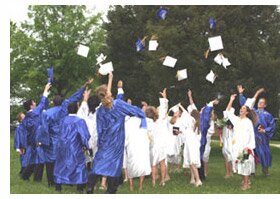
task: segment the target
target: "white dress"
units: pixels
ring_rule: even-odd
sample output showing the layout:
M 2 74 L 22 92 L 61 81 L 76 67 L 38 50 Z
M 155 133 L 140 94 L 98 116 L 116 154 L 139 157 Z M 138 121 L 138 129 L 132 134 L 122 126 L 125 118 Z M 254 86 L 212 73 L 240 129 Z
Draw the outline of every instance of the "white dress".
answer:
M 194 130 L 195 126 L 195 119 L 190 115 L 188 111 L 184 111 L 181 117 L 184 121 L 184 126 L 185 142 L 183 156 L 184 157 L 183 166 L 185 168 L 189 168 L 191 164 L 192 165 L 195 165 L 196 168 L 200 168 L 201 164 L 200 159 L 200 142 L 201 136 L 200 132 L 198 135 L 198 130 Z
M 92 149 L 93 153 L 93 154 L 92 158 L 87 152 L 85 153 L 86 157 L 86 162 L 92 162 L 93 158 L 94 158 L 97 151 L 97 141 L 98 135 L 97 137 L 96 120 L 96 113 L 92 114 L 93 113 L 89 113 L 89 110 L 87 102 L 83 101 L 77 113 L 77 116 L 85 120 L 86 123 L 90 134 L 90 138 L 88 142 L 89 146 L 89 149 Z
M 236 164 L 237 157 L 240 156 L 245 148 L 248 148 L 252 150 L 252 152 L 255 147 L 255 139 L 254 130 L 252 122 L 249 118 L 244 118 L 242 119 L 234 114 L 234 113 L 229 111 L 228 113 L 227 111 L 228 117 L 234 126 L 233 149 L 233 158 L 236 171 L 237 170 L 238 174 L 247 176 L 251 174 L 251 173 L 255 173 L 255 165 L 254 156 L 250 155 L 248 160 L 245 160 L 242 164 L 240 160 Z
M 149 146 L 149 141 L 147 131 L 147 129 L 140 128 L 141 121 L 142 120 L 136 117 L 127 117 L 125 123 L 125 127 L 126 141 L 125 145 L 126 157 L 126 167 L 128 172 L 128 176 L 131 178 L 139 177 L 141 176 L 150 175 L 151 171 L 150 157 Z
M 226 127 L 223 128 L 222 140 L 223 144 L 222 153 L 225 158 L 227 162 L 229 162 L 233 161 L 234 157 L 233 159 L 233 141 L 234 133 L 233 129 L 230 129 Z
M 207 132 L 206 139 L 207 140 L 204 153 L 203 156 L 203 160 L 204 162 L 208 162 L 209 160 L 209 158 L 211 150 L 211 138 L 214 133 L 215 133 L 214 123 L 215 122 L 211 120 L 210 122 L 210 126 Z
M 150 156 L 151 164 L 152 166 L 156 166 L 160 161 L 165 160 L 167 156 L 168 140 L 168 132 L 169 134 L 168 123 L 167 111 L 168 109 L 168 100 L 164 98 L 160 98 L 159 114 L 159 118 L 155 122 L 151 119 L 147 117 L 147 124 L 148 134 L 150 142 Z

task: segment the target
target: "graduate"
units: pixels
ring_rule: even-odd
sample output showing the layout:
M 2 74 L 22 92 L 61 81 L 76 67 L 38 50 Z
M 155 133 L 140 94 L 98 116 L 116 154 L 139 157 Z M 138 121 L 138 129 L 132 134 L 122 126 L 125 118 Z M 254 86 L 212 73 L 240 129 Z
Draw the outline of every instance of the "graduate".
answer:
M 258 117 L 258 121 L 256 125 L 254 126 L 256 145 L 255 152 L 260 161 L 262 168 L 263 173 L 265 176 L 269 176 L 268 168 L 271 167 L 272 163 L 272 156 L 270 150 L 269 144 L 270 140 L 273 136 L 275 133 L 275 121 L 273 117 L 269 112 L 265 110 L 267 104 L 266 103 L 266 99 L 264 98 L 260 98 L 257 104 L 257 109 L 254 108 L 254 110 L 256 113 Z M 239 94 L 239 99 L 240 105 L 241 105 L 245 104 L 246 100 L 246 98 L 243 94 L 244 90 L 245 90 L 242 85 L 238 85 L 237 87 Z M 255 103 L 259 95 L 263 92 L 264 92 L 264 89 L 259 89 L 255 94 L 251 102 L 250 106 L 253 108 Z
M 69 115 L 64 118 L 60 126 L 59 133 L 59 138 L 57 144 L 57 155 L 54 168 L 54 181 L 56 184 L 55 190 L 59 192 L 62 190 L 61 184 L 77 184 L 77 191 L 82 193 L 88 180 L 88 176 L 86 168 L 86 161 L 84 151 L 89 149 L 88 142 L 90 135 L 85 121 L 77 116 L 78 107 L 78 103 L 75 102 L 68 105 L 68 111 Z
M 60 130 L 59 132 L 60 125 L 64 118 L 67 116 L 68 112 L 67 108 L 69 104 L 75 102 L 79 101 L 82 97 L 86 87 L 87 86 L 94 81 L 91 79 L 86 82 L 79 90 L 67 99 L 63 100 L 60 96 L 55 96 L 53 100 L 54 106 L 55 107 L 50 108 L 44 112 L 43 111 L 42 118 L 42 126 L 44 133 L 44 140 L 46 140 L 46 143 L 44 143 L 45 154 L 47 174 L 48 182 L 48 186 L 50 186 L 54 185 L 53 176 L 54 165 L 55 163 L 57 152 L 57 148 L 58 142 L 60 135 Z
M 35 153 L 39 151 L 36 148 L 41 144 L 37 142 L 37 137 L 38 129 L 40 125 L 40 117 L 42 113 L 43 110 L 47 108 L 48 104 L 48 100 L 47 98 L 49 94 L 49 90 L 51 86 L 52 85 L 48 83 L 45 87 L 43 95 L 40 102 L 37 107 L 34 100 L 29 100 L 25 102 L 24 102 L 23 106 L 27 112 L 25 117 L 22 122 L 23 128 L 27 135 L 26 140 L 26 146 L 24 147 L 26 150 L 25 154 L 22 161 L 22 166 L 26 168 L 22 171 L 22 179 L 24 180 L 28 180 L 34 169 L 34 181 L 40 181 L 40 175 L 38 175 L 40 168 L 35 163 L 35 158 L 43 154 L 37 154 Z M 41 151 L 38 152 L 42 152 L 42 149 Z
M 20 159 L 20 161 L 21 169 L 19 174 L 22 174 L 22 172 L 24 168 L 22 165 L 23 155 L 24 157 L 25 152 L 26 140 L 26 132 L 23 127 L 22 122 L 23 118 L 24 120 L 25 114 L 23 112 L 19 112 L 21 113 L 18 113 L 16 118 L 19 123 L 19 124 L 15 130 L 14 137 L 14 148 L 19 155 Z
M 167 114 L 168 106 L 168 101 L 166 92 L 166 88 L 160 93 L 163 97 L 159 99 L 160 105 L 157 110 L 155 107 L 151 106 L 146 107 L 145 113 L 147 118 L 148 132 L 149 137 L 150 141 L 150 155 L 152 170 L 152 185 L 155 186 L 156 184 L 156 179 L 157 175 L 158 165 L 160 166 L 160 174 L 161 172 L 160 181 L 160 186 L 165 186 L 166 168 L 166 163 L 165 161 L 167 157 L 167 153 L 166 149 L 168 141 L 168 123 L 169 123 Z
M 122 173 L 123 159 L 124 150 L 125 132 L 125 128 L 124 124 L 126 116 L 136 116 L 141 118 L 141 127 L 146 128 L 146 122 L 145 115 L 142 110 L 134 106 L 130 105 L 123 101 L 119 99 L 113 100 L 111 92 L 113 75 L 110 71 L 108 85 L 99 86 L 96 90 L 97 95 L 101 101 L 101 106 L 97 109 L 96 116 L 97 123 L 98 143 L 98 149 L 95 155 L 93 162 L 93 167 L 90 175 L 88 181 L 88 188 L 87 193 L 92 193 L 99 176 L 107 176 L 108 187 L 106 193 L 112 194 L 116 193 L 120 182 L 120 178 Z
M 233 129 L 234 127 L 230 120 L 228 119 L 227 112 L 225 111 L 223 113 L 225 121 L 226 119 L 226 125 L 225 125 L 222 130 L 221 142 L 223 147 L 222 148 L 222 153 L 224 157 L 224 161 L 226 172 L 226 174 L 224 178 L 227 179 L 233 176 L 234 154 L 233 149 L 234 137 L 234 133 Z M 234 109 L 231 109 L 231 111 L 234 111 Z
M 127 175 L 129 182 L 130 191 L 133 191 L 134 187 L 133 186 L 133 178 L 139 178 L 139 191 L 143 191 L 143 186 L 144 180 L 146 175 L 150 175 L 151 171 L 149 152 L 149 141 L 147 131 L 146 129 L 140 128 L 141 119 L 136 117 L 132 117 L 126 116 L 125 121 L 125 154 L 126 158 L 124 158 L 126 169 Z M 122 81 L 118 81 L 118 93 L 117 98 L 122 99 L 124 94 Z M 130 100 L 128 103 L 132 101 Z
M 236 97 L 236 94 L 232 94 L 226 110 L 229 119 L 234 127 L 234 139 L 235 141 L 233 145 L 234 157 L 235 165 L 234 165 L 237 170 L 238 174 L 242 175 L 243 177 L 242 185 L 241 189 L 244 190 L 250 189 L 250 185 L 251 183 L 249 179 L 250 174 L 255 172 L 255 168 L 254 155 L 253 149 L 255 148 L 255 140 L 254 129 L 253 124 L 257 122 L 257 118 L 253 111 L 252 112 L 248 106 L 242 106 L 239 112 L 239 116 L 235 116 L 234 111 L 231 111 L 232 105 Z
M 212 136 L 215 132 L 215 127 L 216 115 L 213 110 L 211 113 L 211 115 L 210 126 L 207 132 L 206 140 L 207 140 L 206 142 L 205 151 L 203 155 L 203 161 L 205 177 L 207 177 L 208 173 L 208 165 L 211 149 L 211 138 Z

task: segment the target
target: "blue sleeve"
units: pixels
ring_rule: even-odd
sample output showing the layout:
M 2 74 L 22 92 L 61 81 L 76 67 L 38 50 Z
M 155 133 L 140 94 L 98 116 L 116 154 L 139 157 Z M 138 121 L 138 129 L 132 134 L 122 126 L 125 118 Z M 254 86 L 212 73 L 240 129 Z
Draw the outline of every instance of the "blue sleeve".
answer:
M 20 126 L 19 126 L 15 129 L 14 138 L 14 148 L 15 150 L 20 148 Z
M 243 95 L 241 94 L 239 94 L 239 102 L 240 106 L 243 106 L 245 103 L 247 98 Z
M 267 127 L 265 128 L 265 132 L 268 137 L 269 135 L 270 140 L 272 138 L 275 132 L 275 121 L 272 115 L 270 113 L 267 117 Z
M 44 96 L 43 95 L 39 103 L 36 108 L 35 108 L 31 111 L 37 114 L 41 114 L 44 109 L 47 109 L 48 105 L 48 98 Z
M 83 87 L 81 88 L 73 94 L 67 99 L 64 100 L 61 106 L 62 107 L 62 111 L 66 113 L 67 115 L 68 113 L 68 105 L 72 103 L 77 102 L 81 99 L 85 90 L 85 87 Z
M 78 128 L 78 130 L 82 143 L 82 145 L 86 147 L 88 149 L 89 149 L 88 140 L 90 139 L 90 135 L 88 129 L 88 128 L 84 120 L 82 119 L 81 119 L 77 128 Z
M 146 118 L 144 112 L 139 108 L 135 106 L 133 106 L 121 100 L 116 99 L 114 102 L 115 102 L 116 109 L 119 110 L 122 116 L 135 116 L 141 119 L 141 123 L 140 127 L 143 128 L 147 128 Z
M 103 119 L 100 115 L 100 109 L 98 109 L 96 115 L 96 122 L 97 138 L 97 146 L 98 148 L 101 144 L 101 137 L 103 133 L 103 123 L 104 123 Z
M 210 123 L 211 113 L 213 109 L 213 107 L 211 106 L 206 106 L 203 110 L 200 117 L 200 128 L 202 135 L 202 136 L 206 136 L 207 132 L 210 127 Z
M 124 94 L 117 94 L 116 99 L 123 100 L 124 100 Z

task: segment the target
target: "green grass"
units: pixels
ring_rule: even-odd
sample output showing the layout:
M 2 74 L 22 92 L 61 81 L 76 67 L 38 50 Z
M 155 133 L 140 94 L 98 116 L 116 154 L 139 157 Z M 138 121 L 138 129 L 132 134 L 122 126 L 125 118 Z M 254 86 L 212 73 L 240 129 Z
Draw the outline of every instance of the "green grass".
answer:
M 196 188 L 189 184 L 190 179 L 189 170 L 187 176 L 185 175 L 186 169 L 179 173 L 170 172 L 171 180 L 167 182 L 165 187 L 161 187 L 157 186 L 153 188 L 151 183 L 151 179 L 149 176 L 144 183 L 144 189 L 143 194 L 213 194 L 218 193 L 231 194 L 246 193 L 253 194 L 257 193 L 268 194 L 280 194 L 280 188 L 280 148 L 272 147 L 271 149 L 273 157 L 273 165 L 270 171 L 271 175 L 268 177 L 264 177 L 261 173 L 261 167 L 258 166 L 256 177 L 251 177 L 252 186 L 250 190 L 244 191 L 241 190 L 241 176 L 237 175 L 230 179 L 225 180 L 224 178 L 225 172 L 221 150 L 216 141 L 212 145 L 212 149 L 210 157 L 209 168 L 209 172 L 207 180 L 204 182 L 202 187 Z M 43 181 L 40 183 L 33 182 L 32 178 L 28 182 L 21 180 L 18 174 L 20 168 L 19 161 L 19 157 L 13 149 L 13 138 L 11 138 L 10 177 L 10 194 L 56 194 L 53 188 L 48 188 L 47 183 L 46 175 L 44 172 Z M 130 193 L 128 184 L 126 183 L 119 187 L 118 192 L 120 194 L 136 194 L 140 193 L 138 190 L 138 179 L 134 179 L 135 187 L 135 191 L 131 192 Z M 76 186 L 63 186 L 62 194 L 76 194 Z M 98 190 L 94 192 L 98 194 L 105 192 Z

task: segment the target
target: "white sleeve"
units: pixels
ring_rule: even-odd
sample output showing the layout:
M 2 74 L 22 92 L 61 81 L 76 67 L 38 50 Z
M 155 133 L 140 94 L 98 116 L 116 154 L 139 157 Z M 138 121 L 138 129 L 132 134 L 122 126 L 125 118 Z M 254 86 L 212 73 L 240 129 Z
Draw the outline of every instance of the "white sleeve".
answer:
M 252 122 L 250 122 L 252 121 L 248 122 L 248 130 L 250 135 L 250 139 L 248 141 L 248 146 L 246 146 L 252 150 L 255 149 L 255 139 L 254 128 Z
M 239 117 L 234 114 L 234 108 L 231 108 L 230 111 L 226 111 L 226 114 L 228 118 L 234 126 L 236 125 L 238 118 Z
M 187 110 L 190 114 L 193 110 L 197 110 L 197 108 L 195 104 L 193 104 L 195 103 L 191 104 L 187 107 Z
M 159 98 L 160 103 L 159 110 L 159 119 L 163 119 L 167 117 L 168 105 L 168 99 L 164 98 Z
M 255 104 L 255 100 L 256 102 L 255 98 L 247 98 L 247 99 L 244 105 L 250 107 L 248 108 L 253 109 Z
M 81 104 L 81 105 L 77 113 L 77 116 L 83 119 L 87 118 L 88 114 L 89 114 L 89 110 L 87 102 L 83 101 Z
M 124 92 L 123 88 L 118 88 L 118 93 L 116 94 L 124 94 Z
M 214 122 L 215 121 L 210 121 L 210 126 L 207 133 L 211 135 L 213 135 L 215 133 Z

